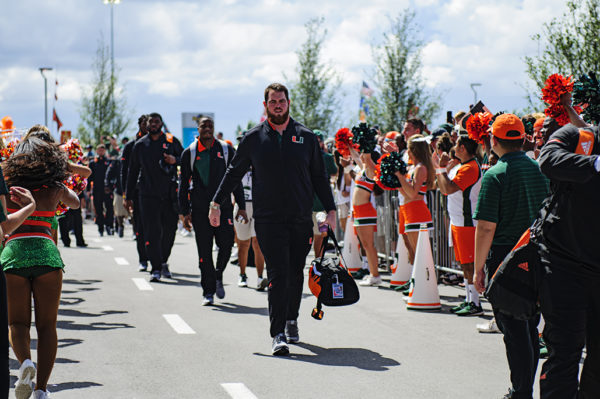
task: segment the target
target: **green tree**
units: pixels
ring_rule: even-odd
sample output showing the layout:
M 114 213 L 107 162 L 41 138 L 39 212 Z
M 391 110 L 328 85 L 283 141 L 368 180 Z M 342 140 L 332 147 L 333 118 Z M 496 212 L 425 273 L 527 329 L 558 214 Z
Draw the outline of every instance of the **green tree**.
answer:
M 78 135 L 81 141 L 87 144 L 100 143 L 103 136 L 113 135 L 117 137 L 121 136 L 132 124 L 131 116 L 132 112 L 128 109 L 124 88 L 118 84 L 118 77 L 117 70 L 111 77 L 110 56 L 108 47 L 101 36 L 98 42 L 98 47 L 95 58 L 92 64 L 93 78 L 89 87 L 82 88 L 82 95 L 80 107 L 80 123 L 78 127 Z
M 290 113 L 293 118 L 311 129 L 317 129 L 331 133 L 339 123 L 339 118 L 341 106 L 341 79 L 332 67 L 321 61 L 321 53 L 323 49 L 323 44 L 327 34 L 327 30 L 323 28 L 324 18 L 315 18 L 310 20 L 305 24 L 307 35 L 307 39 L 296 53 L 298 57 L 298 63 L 295 70 L 298 79 L 290 81 Z
M 530 38 L 538 44 L 538 55 L 524 57 L 526 72 L 533 83 L 524 87 L 528 92 L 527 97 L 532 108 L 538 108 L 543 107 L 540 97 L 544 83 L 548 76 L 554 73 L 577 76 L 593 72 L 600 76 L 600 0 L 568 0 L 567 9 L 560 18 L 556 18 L 544 24 L 541 33 L 535 34 Z
M 375 83 L 375 93 L 367 102 L 369 109 L 367 120 L 370 125 L 378 124 L 382 131 L 401 131 L 403 124 L 409 116 L 413 115 L 429 123 L 433 117 L 441 108 L 439 96 L 426 88 L 422 77 L 422 63 L 421 56 L 424 43 L 420 36 L 420 30 L 414 21 L 415 15 L 414 11 L 406 9 L 398 17 L 390 20 L 389 30 L 384 33 L 382 43 L 372 47 L 373 55 L 376 65 L 373 79 Z

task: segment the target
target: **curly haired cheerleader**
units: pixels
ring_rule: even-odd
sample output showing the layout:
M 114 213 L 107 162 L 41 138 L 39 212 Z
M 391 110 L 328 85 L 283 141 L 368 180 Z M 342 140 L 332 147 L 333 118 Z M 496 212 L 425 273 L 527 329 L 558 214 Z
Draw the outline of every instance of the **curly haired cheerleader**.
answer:
M 7 237 L 0 259 L 7 281 L 8 314 L 10 341 L 14 352 L 21 365 L 19 376 L 15 389 L 15 394 L 18 399 L 29 398 L 34 390 L 32 381 L 37 372 L 37 382 L 35 386 L 35 395 L 36 399 L 49 397 L 46 389 L 56 356 L 57 344 L 56 324 L 62 283 L 62 274 L 64 265 L 52 236 L 51 229 L 56 228 L 55 211 L 58 203 L 62 202 L 68 207 L 79 208 L 79 201 L 77 195 L 62 183 L 68 176 L 66 154 L 55 144 L 50 143 L 33 136 L 27 136 L 17 146 L 14 153 L 3 165 L 6 182 L 9 187 L 19 186 L 31 190 L 36 205 L 35 211 L 13 232 Z M 38 355 L 37 371 L 31 359 L 30 338 L 32 295 L 35 299 L 34 304 L 36 329 L 38 336 L 37 351 Z M 7 203 L 8 213 L 18 212 L 22 204 L 11 199 Z

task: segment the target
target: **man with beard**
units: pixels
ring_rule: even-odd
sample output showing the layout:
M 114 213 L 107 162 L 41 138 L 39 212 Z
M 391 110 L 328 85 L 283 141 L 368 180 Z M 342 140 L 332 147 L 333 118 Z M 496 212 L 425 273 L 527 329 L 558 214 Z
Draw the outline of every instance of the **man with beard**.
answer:
M 132 196 L 132 201 L 133 207 L 129 210 L 132 214 L 133 222 L 132 224 L 135 236 L 139 261 L 139 271 L 146 271 L 148 266 L 148 258 L 146 253 L 141 216 L 141 212 L 139 206 L 139 202 L 137 186 Z M 139 130 L 134 140 L 131 141 L 126 144 L 123 149 L 121 159 L 121 182 L 124 190 L 127 186 L 127 180 L 128 176 L 130 159 L 133 148 L 136 142 L 147 134 L 148 116 L 144 114 L 139 117 L 138 122 Z
M 166 263 L 167 258 L 170 253 L 177 226 L 178 216 L 176 210 L 176 199 L 174 186 L 177 178 L 177 167 L 183 149 L 178 139 L 171 134 L 162 132 L 163 122 L 159 113 L 153 113 L 149 115 L 148 128 L 148 134 L 136 141 L 132 151 L 126 187 L 126 207 L 130 208 L 134 205 L 132 199 L 135 195 L 137 186 L 146 251 L 152 266 L 152 273 L 151 282 L 158 282 L 162 276 L 170 278 L 171 274 Z
M 326 223 L 333 227 L 336 222 L 335 206 L 318 141 L 314 133 L 289 117 L 289 97 L 287 88 L 283 84 L 273 83 L 265 89 L 263 103 L 268 119 L 247 132 L 239 144 L 238 149 L 211 203 L 209 216 L 211 225 L 217 227 L 221 221 L 220 209 L 251 166 L 253 171 L 253 184 L 252 191 L 254 208 L 255 230 L 259 245 L 265 257 L 269 286 L 268 296 L 273 355 L 285 355 L 289 353 L 288 343 L 299 342 L 297 320 L 304 279 L 303 271 L 312 240 L 312 212 L 313 194 L 316 193 L 328 213 Z
M 92 172 L 89 178 L 92 188 L 92 195 L 96 218 L 96 222 L 100 236 L 103 236 L 105 229 L 108 235 L 113 235 L 113 196 L 111 190 L 104 185 L 106 172 L 111 162 L 106 156 L 106 149 L 104 144 L 99 144 L 96 148 L 96 152 L 97 156 L 90 162 L 89 167 Z
M 223 284 L 223 273 L 231 255 L 231 251 L 234 241 L 233 218 L 233 204 L 229 201 L 224 201 L 221 208 L 221 218 L 219 227 L 212 227 L 206 217 L 209 209 L 209 205 L 225 172 L 235 153 L 234 148 L 223 141 L 214 139 L 214 121 L 209 117 L 202 117 L 198 122 L 198 138 L 187 148 L 183 152 L 181 159 L 181 178 L 178 192 L 178 196 L 181 212 L 184 216 L 184 227 L 189 230 L 193 225 L 199 258 L 199 266 L 201 273 L 201 283 L 204 298 L 203 305 L 210 305 L 214 303 L 214 294 L 221 300 L 225 295 Z M 234 191 L 235 200 L 240 209 L 236 217 L 240 217 L 247 221 L 243 188 L 239 184 Z M 213 262 L 213 238 L 219 248 L 216 265 L 216 271 Z

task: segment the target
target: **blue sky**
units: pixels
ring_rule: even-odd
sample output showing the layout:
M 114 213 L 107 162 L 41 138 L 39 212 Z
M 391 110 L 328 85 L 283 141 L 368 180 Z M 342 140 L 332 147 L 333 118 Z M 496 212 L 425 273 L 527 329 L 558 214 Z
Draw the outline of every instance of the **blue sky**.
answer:
M 514 110 L 525 106 L 523 84 L 527 83 L 522 57 L 539 51 L 529 36 L 540 31 L 542 23 L 562 14 L 566 8 L 564 1 L 550 0 L 499 1 L 475 0 L 373 0 L 369 2 L 354 0 L 314 0 L 294 1 L 272 0 L 170 1 L 123 0 L 115 9 L 115 58 L 134 119 L 141 113 L 160 112 L 173 133 L 181 135 L 181 112 L 215 112 L 216 128 L 232 139 L 236 125 L 261 118 L 263 88 L 272 81 L 286 82 L 283 76 L 293 77 L 297 50 L 305 39 L 304 22 L 313 17 L 324 16 L 328 35 L 323 56 L 343 78 L 345 97 L 343 115 L 348 121 L 356 118 L 360 85 L 363 79 L 372 84 L 370 77 L 373 66 L 370 46 L 379 42 L 389 19 L 408 6 L 415 8 L 426 44 L 423 54 L 423 73 L 428 87 L 443 93 L 443 110 L 433 124 L 444 122 L 445 110 L 465 109 L 474 98 L 469 83 L 480 82 L 479 96 L 491 110 Z M 109 44 L 109 7 L 100 0 L 22 0 L 2 3 L 3 22 L 0 26 L 0 116 L 11 115 L 17 127 L 24 128 L 43 121 L 43 81 L 38 70 L 42 65 L 56 68 L 49 74 L 49 114 L 53 105 L 53 84 L 55 76 L 59 82 L 56 110 L 67 129 L 78 130 L 81 89 L 91 81 L 91 65 L 101 34 Z

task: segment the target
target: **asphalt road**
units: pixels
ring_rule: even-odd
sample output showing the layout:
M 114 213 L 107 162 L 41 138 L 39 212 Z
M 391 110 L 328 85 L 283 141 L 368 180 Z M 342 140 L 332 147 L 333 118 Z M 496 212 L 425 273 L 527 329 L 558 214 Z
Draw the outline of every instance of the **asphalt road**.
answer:
M 178 236 L 170 261 L 173 278 L 157 283 L 147 284 L 149 274 L 138 272 L 135 245 L 128 228 L 125 238 L 99 236 L 94 226 L 87 221 L 83 231 L 90 248 L 60 248 L 66 265 L 58 325 L 59 351 L 49 387 L 53 398 L 232 398 L 236 399 L 269 398 L 394 398 L 477 399 L 502 397 L 510 384 L 502 337 L 498 334 L 479 334 L 474 326 L 490 318 L 490 304 L 484 303 L 487 316 L 462 318 L 449 314 L 448 309 L 461 301 L 462 289 L 439 285 L 444 310 L 432 312 L 406 310 L 402 295 L 390 289 L 361 287 L 361 300 L 353 306 L 326 309 L 323 321 L 312 320 L 310 313 L 316 301 L 306 286 L 299 319 L 301 344 L 291 345 L 290 357 L 271 357 L 266 293 L 237 286 L 238 267 L 229 264 L 224 277 L 226 297 L 210 307 L 203 307 L 194 238 Z M 14 385 L 18 363 L 10 352 L 11 381 Z M 248 268 L 250 284 L 256 284 L 255 269 Z M 37 335 L 32 327 L 32 339 Z

